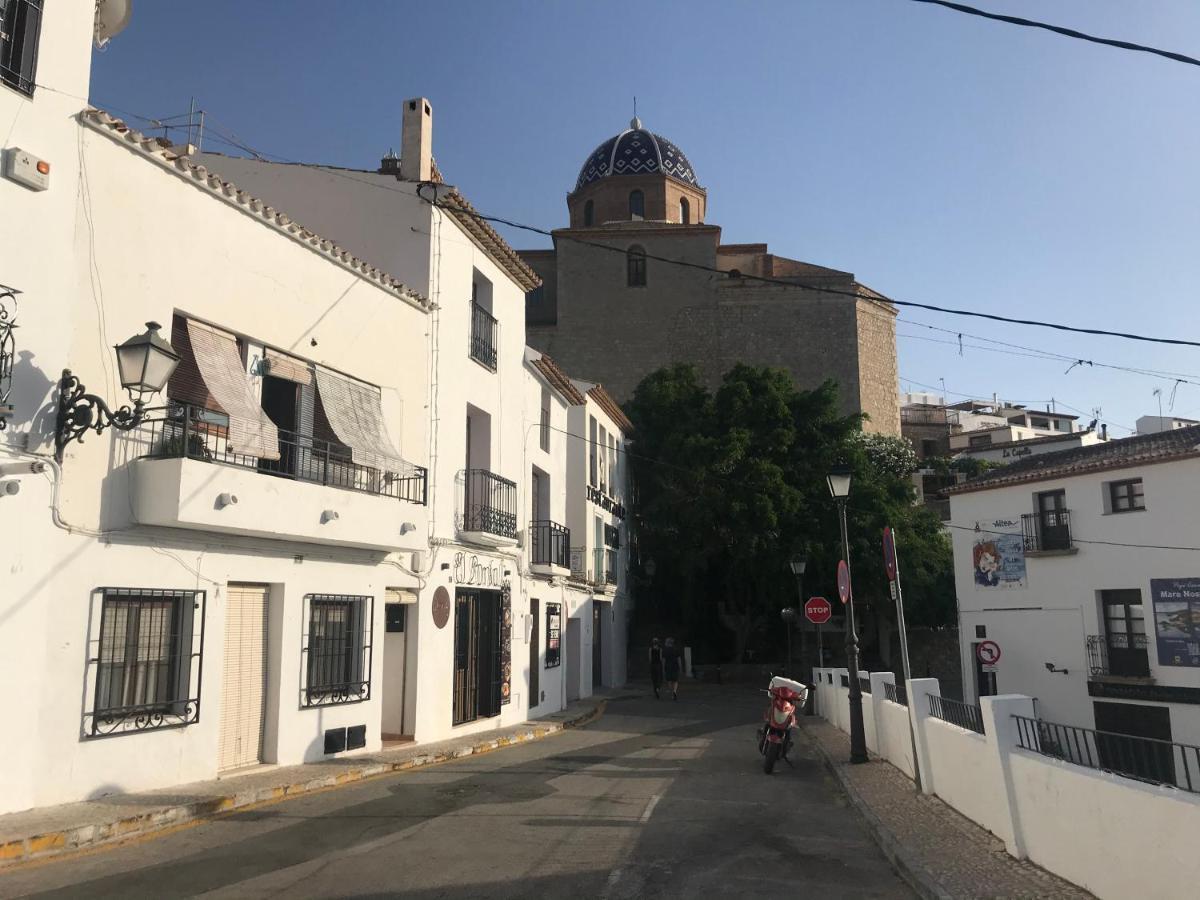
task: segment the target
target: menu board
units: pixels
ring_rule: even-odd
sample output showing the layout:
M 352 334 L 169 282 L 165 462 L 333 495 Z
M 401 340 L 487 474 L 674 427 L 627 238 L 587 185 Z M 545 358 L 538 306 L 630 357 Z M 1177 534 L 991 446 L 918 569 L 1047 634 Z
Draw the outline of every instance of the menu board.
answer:
M 1151 593 L 1154 609 L 1155 632 L 1160 666 L 1200 667 L 1200 578 L 1184 578 L 1180 579 L 1151 579 Z
M 501 670 L 500 701 L 502 705 L 510 703 L 511 697 L 511 643 L 512 621 L 511 587 L 509 582 L 505 581 L 501 588 L 500 607 L 501 624 L 500 629 L 500 660 Z
M 545 668 L 551 668 L 560 665 L 561 655 L 560 643 L 561 639 L 561 604 L 555 603 L 546 603 L 546 639 Z

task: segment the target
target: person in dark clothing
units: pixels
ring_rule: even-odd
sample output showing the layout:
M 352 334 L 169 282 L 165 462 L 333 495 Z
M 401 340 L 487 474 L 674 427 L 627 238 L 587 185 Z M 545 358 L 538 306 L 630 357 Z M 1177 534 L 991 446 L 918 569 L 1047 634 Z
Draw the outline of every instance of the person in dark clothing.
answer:
M 664 671 L 662 650 L 658 637 L 652 639 L 652 643 L 649 651 L 650 671 L 654 694 L 657 700 L 660 696 L 660 691 L 662 684 Z
M 679 650 L 676 646 L 673 638 L 667 638 L 663 655 L 665 680 L 674 700 L 678 700 L 678 684 L 681 666 L 681 658 Z

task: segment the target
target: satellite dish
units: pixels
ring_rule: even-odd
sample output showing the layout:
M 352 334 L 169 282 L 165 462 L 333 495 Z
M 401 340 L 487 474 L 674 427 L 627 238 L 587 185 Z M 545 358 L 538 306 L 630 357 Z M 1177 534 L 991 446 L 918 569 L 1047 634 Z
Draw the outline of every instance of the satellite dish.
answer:
M 99 49 L 104 48 L 111 39 L 126 28 L 132 16 L 132 6 L 133 0 L 97 0 L 94 24 L 94 36 L 95 46 Z

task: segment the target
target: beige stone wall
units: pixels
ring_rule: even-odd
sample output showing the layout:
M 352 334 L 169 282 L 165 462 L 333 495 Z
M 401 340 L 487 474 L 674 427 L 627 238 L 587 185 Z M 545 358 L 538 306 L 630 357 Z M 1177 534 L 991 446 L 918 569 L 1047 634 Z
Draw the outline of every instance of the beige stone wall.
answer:
M 644 196 L 645 221 L 678 222 L 678 201 L 681 196 L 687 196 L 691 204 L 693 224 L 704 219 L 706 200 L 704 191 L 662 175 L 605 177 L 568 196 L 568 205 L 571 228 L 584 228 L 584 206 L 589 199 L 593 202 L 593 225 L 601 225 L 607 222 L 629 221 L 629 194 L 636 189 L 642 189 Z
M 869 417 L 865 430 L 896 436 L 900 435 L 898 378 L 895 325 L 896 314 L 891 308 L 871 300 L 858 300 L 857 305 L 857 325 L 859 406 Z

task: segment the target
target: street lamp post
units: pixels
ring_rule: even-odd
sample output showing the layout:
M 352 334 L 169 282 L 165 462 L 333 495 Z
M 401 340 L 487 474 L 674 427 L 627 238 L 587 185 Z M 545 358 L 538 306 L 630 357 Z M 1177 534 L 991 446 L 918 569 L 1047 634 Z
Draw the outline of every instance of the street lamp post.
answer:
M 796 613 L 792 618 L 802 615 L 804 607 L 803 580 L 807 563 L 805 557 L 800 554 L 794 554 L 789 562 L 789 566 L 796 580 L 798 595 L 798 604 L 796 608 Z M 793 675 L 791 669 L 792 658 L 791 651 L 791 634 L 792 628 L 791 621 L 788 621 L 788 658 L 789 676 Z M 801 622 L 801 641 L 800 656 L 802 666 L 804 661 L 806 648 L 805 633 L 803 622 Z
M 868 762 L 862 707 L 862 693 L 859 677 L 858 639 L 856 634 L 853 591 L 846 598 L 847 612 L 845 645 L 849 674 L 848 695 L 850 718 L 850 763 L 855 764 Z M 840 524 L 843 560 L 847 568 L 847 578 L 850 564 L 846 509 L 846 504 L 850 489 L 851 474 L 848 466 L 834 466 L 827 479 L 831 495 L 837 504 Z

